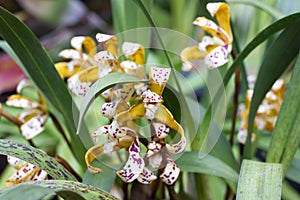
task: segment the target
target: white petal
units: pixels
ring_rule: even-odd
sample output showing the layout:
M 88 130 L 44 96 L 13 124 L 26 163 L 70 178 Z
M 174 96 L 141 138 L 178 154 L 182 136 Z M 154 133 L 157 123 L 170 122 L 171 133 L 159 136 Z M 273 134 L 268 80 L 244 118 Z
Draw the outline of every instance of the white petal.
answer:
M 41 105 L 39 103 L 25 97 L 18 95 L 13 95 L 11 96 L 10 96 L 6 102 L 6 105 L 15 107 L 24 108 L 37 108 Z
M 45 171 L 40 169 L 34 176 L 32 179 L 34 181 L 38 181 L 47 179 L 47 175 L 48 175 L 46 171 L 45 173 Z
M 154 175 L 154 173 L 147 168 L 146 167 L 142 170 L 144 171 L 140 174 L 141 175 L 137 177 L 137 180 L 141 183 L 146 184 L 150 184 L 152 181 L 157 179 L 157 177 L 158 176 Z
M 94 142 L 97 142 L 98 140 L 98 136 L 103 135 L 109 134 L 108 133 L 109 125 L 105 125 L 101 127 L 97 129 L 97 130 L 92 133 L 92 135 Z
M 212 17 L 216 16 L 215 15 L 222 3 L 208 3 L 206 7 Z
M 115 116 L 116 112 L 117 102 L 113 101 L 115 102 L 104 103 L 102 106 L 101 111 L 102 115 L 103 115 L 108 118 L 111 119 Z
M 143 159 L 140 155 L 140 148 L 139 143 L 137 138 L 133 143 L 129 149 L 129 157 L 125 165 L 122 169 L 117 172 L 118 176 L 125 182 L 131 182 L 134 180 L 142 173 L 145 166 L 145 164 Z
M 228 62 L 228 56 L 229 52 L 228 45 L 224 45 L 226 46 L 219 46 L 213 49 L 205 58 L 205 64 L 209 69 L 213 69 L 221 66 Z
M 149 163 L 152 168 L 157 169 L 161 166 L 163 159 L 161 154 L 159 153 L 157 153 L 149 157 Z
M 120 66 L 124 69 L 125 73 L 141 78 L 144 78 L 145 76 L 145 71 L 144 66 L 138 64 L 132 61 L 124 61 L 120 63 Z
M 165 183 L 169 185 L 171 185 L 177 180 L 178 176 L 179 176 L 180 170 L 176 165 L 174 161 L 170 158 L 168 158 L 168 162 L 164 170 L 164 171 L 160 176 L 161 180 Z
M 75 74 L 75 75 L 69 78 L 68 81 L 68 86 L 69 88 L 75 95 L 80 96 L 85 96 L 90 87 L 90 85 L 93 83 L 89 82 L 81 82 L 79 79 L 78 74 Z
M 156 134 L 158 138 L 162 139 L 168 136 L 169 134 L 170 128 L 167 126 L 161 123 L 155 122 L 152 123 L 152 124 L 154 128 Z
M 165 84 L 168 80 L 170 75 L 171 69 L 169 68 L 161 68 L 151 67 L 150 74 L 151 78 L 157 83 L 161 86 L 161 85 Z
M 34 117 L 25 123 L 20 127 L 22 135 L 23 136 L 28 140 L 31 139 L 40 133 L 44 130 L 44 125 L 48 117 L 47 115 L 39 115 L 35 117 Z
M 8 163 L 14 167 L 16 168 L 20 167 L 20 166 L 22 162 L 23 161 L 18 158 L 11 156 L 8 155 L 7 158 Z
M 16 89 L 17 93 L 21 93 L 22 89 L 29 86 L 33 86 L 32 82 L 28 79 L 24 79 L 20 81 Z
M 107 41 L 114 37 L 113 35 L 104 34 L 100 33 L 97 33 L 96 36 L 97 41 L 100 43 L 106 42 Z
M 163 97 L 148 89 L 149 90 L 145 91 L 142 95 L 143 101 L 145 103 L 159 103 L 163 102 Z
M 154 119 L 155 115 L 156 112 L 159 107 L 159 104 L 144 104 L 144 106 L 146 109 L 145 118 L 149 119 L 150 120 Z
M 83 50 L 82 49 L 82 46 L 83 42 L 85 39 L 85 37 L 83 36 L 75 36 L 77 37 L 73 37 L 70 42 L 72 47 L 79 51 Z
M 114 138 L 119 138 L 125 135 L 126 133 L 124 131 L 119 125 L 116 120 L 113 120 L 109 127 L 109 130 L 108 131 L 110 136 L 112 136 Z
M 170 153 L 176 154 L 180 153 L 185 149 L 186 145 L 186 138 L 183 136 L 179 142 L 175 144 L 166 144 L 166 147 Z
M 142 47 L 140 44 L 136 43 L 128 42 L 124 42 L 122 46 L 122 50 L 125 56 L 125 57 L 129 57 L 135 53 L 137 50 L 138 52 L 138 49 Z

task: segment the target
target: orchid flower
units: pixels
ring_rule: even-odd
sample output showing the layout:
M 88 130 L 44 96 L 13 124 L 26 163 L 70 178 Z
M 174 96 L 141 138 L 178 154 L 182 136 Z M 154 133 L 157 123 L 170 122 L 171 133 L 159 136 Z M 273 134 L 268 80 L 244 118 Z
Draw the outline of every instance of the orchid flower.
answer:
M 262 103 L 259 107 L 255 117 L 254 126 L 259 130 L 273 131 L 276 121 L 278 115 L 282 104 L 285 90 L 285 83 L 282 79 L 278 79 L 274 84 L 271 89 L 266 95 Z M 244 144 L 246 142 L 247 134 L 248 122 L 248 118 L 253 91 L 253 89 L 249 89 L 246 94 L 246 103 L 245 107 L 241 112 L 241 116 L 242 120 L 240 126 L 238 134 L 238 140 L 239 142 Z M 253 132 L 252 137 L 252 141 L 256 140 L 255 139 L 255 135 Z
M 192 23 L 200 27 L 212 36 L 204 36 L 198 46 L 187 47 L 181 52 L 181 56 L 183 65 L 182 70 L 184 71 L 188 71 L 192 70 L 193 66 L 190 62 L 192 60 L 204 60 L 204 65 L 211 69 L 213 69 L 221 66 L 228 62 L 228 56 L 232 49 L 232 43 L 233 39 L 230 26 L 230 11 L 229 6 L 225 3 L 207 3 L 207 9 L 212 17 L 216 16 L 216 18 L 218 25 L 214 22 L 204 17 L 199 17 Z
M 28 140 L 32 139 L 32 138 L 41 133 L 44 129 L 44 125 L 49 116 L 47 104 L 46 104 L 45 100 L 39 92 L 37 90 L 39 101 L 34 100 L 21 95 L 22 90 L 26 87 L 30 87 L 29 86 L 33 87 L 33 85 L 28 79 L 24 79 L 18 84 L 17 89 L 17 94 L 10 96 L 6 102 L 6 105 L 20 108 L 24 108 L 24 109 L 17 117 L 17 119 L 23 124 L 20 126 L 20 130 L 23 137 Z
M 11 156 L 7 156 L 7 160 L 10 165 L 16 170 L 6 181 L 6 185 L 7 187 L 25 182 L 34 181 L 43 180 L 47 179 L 47 173 L 43 170 L 29 163 L 23 161 L 17 158 Z
M 184 130 L 173 117 L 169 110 L 163 104 L 163 99 L 161 95 L 168 79 L 170 74 L 170 69 L 154 68 L 150 69 L 148 89 L 142 93 L 142 102 L 136 104 L 129 108 L 124 99 L 117 101 L 112 104 L 107 103 L 102 106 L 102 114 L 112 120 L 111 124 L 100 127 L 93 135 L 95 139 L 100 135 L 107 135 L 107 143 L 96 145 L 87 151 L 85 159 L 88 167 L 91 173 L 100 173 L 102 170 L 91 165 L 92 161 L 98 157 L 123 148 L 129 148 L 129 156 L 127 161 L 123 168 L 117 172 L 118 176 L 125 182 L 131 182 L 136 179 L 141 183 L 148 184 L 157 178 L 153 172 L 147 168 L 148 163 L 154 170 L 160 167 L 164 167 L 164 171 L 160 176 L 161 180 L 167 184 L 173 184 L 176 180 L 180 171 L 171 157 L 169 153 L 179 153 L 184 150 L 186 143 L 184 136 Z M 135 126 L 133 120 L 137 119 L 142 117 L 151 120 L 152 128 L 155 133 L 153 140 L 147 146 L 148 151 L 144 159 L 140 154 L 140 148 L 139 137 Z M 174 144 L 165 144 L 164 139 L 168 136 L 170 128 L 176 130 L 181 136 L 180 142 Z M 167 151 L 162 147 L 166 147 Z

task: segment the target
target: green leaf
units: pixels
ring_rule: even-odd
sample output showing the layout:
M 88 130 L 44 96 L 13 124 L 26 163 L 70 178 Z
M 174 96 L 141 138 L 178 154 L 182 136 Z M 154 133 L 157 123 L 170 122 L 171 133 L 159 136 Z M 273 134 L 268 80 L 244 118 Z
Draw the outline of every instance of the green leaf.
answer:
M 210 155 L 205 156 L 205 157 L 200 159 L 198 153 L 196 152 L 186 152 L 175 161 L 178 167 L 183 171 L 195 173 L 209 174 L 212 175 L 222 177 L 229 180 L 237 182 L 238 178 L 238 176 L 237 172 L 222 161 Z
M 40 150 L 30 146 L 12 141 L 0 139 L 0 154 L 8 155 L 13 156 L 30 163 L 46 171 L 49 175 L 55 179 L 68 180 L 76 181 L 76 178 L 67 170 L 60 164 L 51 157 L 49 156 L 44 152 Z
M 0 199 L 6 200 L 11 199 L 34 200 L 38 200 L 47 195 L 52 194 L 56 194 L 62 197 L 67 200 L 81 200 L 83 199 L 88 200 L 105 199 L 109 200 L 113 200 L 118 199 L 110 194 L 96 187 L 77 182 L 70 181 L 54 180 L 47 180 L 43 181 L 28 182 L 16 185 L 8 188 L 4 188 L 0 189 Z
M 112 87 L 117 84 L 131 83 L 135 83 L 146 82 L 145 80 L 142 80 L 134 76 L 122 73 L 117 72 L 115 73 L 111 73 L 105 76 L 94 83 L 85 96 L 82 103 L 79 116 L 77 130 L 77 134 L 90 134 L 82 131 L 82 128 L 84 117 L 89 107 L 98 95 L 99 95 L 107 89 Z M 89 137 L 91 136 L 87 135 L 85 136 Z
M 276 199 L 280 200 L 281 196 L 282 182 L 282 169 L 281 164 L 274 164 L 264 163 L 248 160 L 243 160 L 238 183 L 237 200 L 260 199 L 269 199 L 276 200 Z
M 295 157 L 291 163 L 290 167 L 289 167 L 287 172 L 286 175 L 287 178 L 299 184 L 300 184 L 300 172 L 299 174 L 300 168 L 300 159 L 297 159 Z
M 0 34 L 7 42 L 12 49 L 7 52 L 14 52 L 22 64 L 20 66 L 26 73 L 39 89 L 46 98 L 48 103 L 50 103 L 60 112 L 61 116 L 56 116 L 59 118 L 63 117 L 65 124 L 68 129 L 70 135 L 72 147 L 79 162 L 84 166 L 84 154 L 86 150 L 80 139 L 75 133 L 75 127 L 73 117 L 79 111 L 72 107 L 72 99 L 66 86 L 56 71 L 52 62 L 47 53 L 33 33 L 20 21 L 15 16 L 4 9 L 5 8 L 0 7 Z
M 92 185 L 108 192 L 110 191 L 112 186 L 115 181 L 116 175 L 116 170 L 104 164 L 103 164 L 97 160 L 95 160 L 92 164 L 104 170 L 103 171 L 103 172 L 97 174 L 93 174 L 88 171 L 90 170 L 86 170 L 86 172 L 83 178 L 83 183 L 90 185 Z
M 300 128 L 300 124 L 299 122 L 300 118 L 299 114 L 300 110 L 299 97 L 300 99 L 300 87 L 299 83 L 300 79 L 300 58 L 299 56 L 297 62 L 292 74 L 290 81 L 287 86 L 283 102 L 273 133 L 269 149 L 267 156 L 267 162 L 277 162 L 282 163 L 283 167 L 283 175 L 285 175 L 289 166 L 291 163 L 299 145 L 300 139 L 299 134 Z M 296 32 L 298 27 L 298 34 L 300 34 L 300 20 L 295 26 L 290 27 L 294 29 L 290 30 Z M 295 37 L 298 37 L 298 41 L 293 39 L 294 44 L 298 42 L 298 50 L 299 53 L 300 40 L 300 36 L 295 34 Z M 289 49 L 290 54 L 294 49 Z M 288 35 L 291 37 L 293 35 Z
M 253 129 L 254 119 L 258 108 L 264 98 L 266 94 L 270 89 L 274 83 L 283 73 L 287 68 L 291 62 L 295 59 L 299 52 L 300 44 L 300 20 L 297 20 L 286 28 L 277 38 L 269 49 L 261 66 L 256 81 L 250 108 L 248 122 L 248 133 L 252 133 Z M 245 146 L 244 157 L 249 159 L 251 155 L 251 134 L 248 134 L 247 141 Z M 290 107 L 286 116 L 289 119 L 293 119 L 290 112 L 296 112 L 296 107 Z M 283 126 L 281 130 L 287 131 L 286 126 Z M 284 172 L 286 172 L 286 166 L 283 166 Z M 298 115 L 294 115 L 295 117 Z
M 227 2 L 230 4 L 241 4 L 250 5 L 255 7 L 264 11 L 276 19 L 282 18 L 284 16 L 281 12 L 265 3 L 260 1 L 252 0 L 228 0 Z

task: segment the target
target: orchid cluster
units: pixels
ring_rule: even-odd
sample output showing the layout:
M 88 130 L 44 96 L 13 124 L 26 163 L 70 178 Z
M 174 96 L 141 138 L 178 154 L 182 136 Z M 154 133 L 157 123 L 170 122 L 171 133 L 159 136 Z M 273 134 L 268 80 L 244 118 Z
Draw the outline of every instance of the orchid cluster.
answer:
M 44 180 L 47 179 L 47 173 L 43 170 L 27 162 L 25 162 L 17 158 L 11 156 L 7 156 L 7 160 L 10 165 L 16 170 L 6 181 L 6 186 L 11 186 L 25 182 L 32 181 Z
M 44 129 L 44 125 L 46 122 L 49 116 L 48 108 L 45 100 L 38 90 L 37 92 L 36 90 L 39 100 L 38 101 L 27 97 L 22 95 L 21 94 L 23 89 L 27 87 L 33 87 L 33 85 L 28 79 L 24 79 L 18 84 L 17 88 L 17 92 L 18 94 L 13 95 L 8 98 L 6 102 L 6 105 L 19 108 L 23 108 L 24 110 L 16 117 L 20 124 L 20 130 L 23 137 L 27 140 L 29 140 L 41 133 Z
M 59 56 L 66 59 L 70 59 L 70 62 L 60 62 L 55 64 L 56 69 L 62 78 L 68 78 L 68 87 L 76 96 L 84 96 L 92 84 L 99 79 L 112 72 L 123 72 L 135 75 L 139 77 L 143 77 L 145 76 L 143 64 L 144 64 L 144 48 L 139 44 L 128 42 L 123 43 L 122 48 L 123 53 L 127 60 L 122 62 L 119 61 L 119 51 L 117 38 L 112 35 L 98 33 L 96 36 L 97 41 L 101 44 L 104 50 L 97 53 L 96 44 L 92 38 L 83 36 L 76 36 L 71 39 L 71 46 L 75 49 L 66 49 L 60 52 Z M 110 89 L 103 94 L 108 100 L 114 97 Z
M 183 71 L 190 71 L 194 68 L 190 61 L 195 60 L 201 60 L 204 62 L 204 66 L 208 67 L 209 69 L 213 69 L 222 66 L 228 62 L 228 56 L 232 49 L 232 45 L 233 37 L 231 32 L 230 23 L 230 11 L 229 6 L 225 3 L 207 3 L 207 9 L 212 17 L 216 17 L 219 25 L 212 21 L 204 17 L 199 17 L 192 23 L 200 27 L 212 36 L 204 36 L 198 46 L 194 46 L 185 48 L 181 53 L 181 57 L 183 65 L 182 68 Z
M 149 83 L 144 88 L 142 93 L 141 87 L 135 88 L 135 98 L 127 95 L 126 97 L 118 95 L 110 102 L 103 104 L 102 109 L 102 114 L 111 120 L 111 124 L 107 125 L 101 127 L 92 134 L 96 141 L 99 135 L 105 135 L 107 139 L 106 143 L 96 145 L 87 151 L 85 159 L 88 167 L 91 173 L 100 173 L 102 170 L 91 165 L 92 161 L 98 157 L 125 148 L 129 148 L 128 160 L 121 170 L 117 172 L 118 176 L 125 182 L 131 182 L 137 179 L 140 183 L 149 184 L 158 177 L 149 168 L 150 165 L 154 170 L 161 168 L 165 169 L 160 175 L 161 180 L 165 183 L 170 185 L 175 182 L 179 174 L 180 170 L 172 159 L 171 154 L 177 154 L 182 152 L 186 146 L 186 142 L 183 129 L 177 121 L 173 117 L 169 110 L 163 104 L 163 97 L 161 96 L 170 74 L 170 69 L 166 68 L 159 68 L 151 67 L 149 75 Z M 140 149 L 141 145 L 139 139 L 140 135 L 134 121 L 140 118 L 147 118 L 151 123 L 151 130 L 153 133 L 150 141 L 143 143 L 147 149 L 146 155 L 142 158 Z M 166 144 L 165 139 L 169 134 L 170 128 L 178 132 L 181 136 L 180 141 L 174 144 Z M 138 100 L 142 101 L 129 107 L 128 103 L 131 98 Z M 118 93 L 129 94 L 126 90 L 122 93 L 122 88 L 114 88 L 113 90 L 117 95 Z
M 254 126 L 259 130 L 273 131 L 276 121 L 278 115 L 282 104 L 285 90 L 285 83 L 282 79 L 278 79 L 274 84 L 271 89 L 266 95 L 262 103 L 259 107 L 255 117 Z M 238 133 L 238 141 L 243 144 L 245 144 L 247 138 L 248 118 L 252 96 L 253 94 L 253 87 L 246 91 L 246 105 L 242 109 L 240 113 L 241 119 L 242 119 Z M 255 135 L 253 132 L 250 140 L 255 141 Z

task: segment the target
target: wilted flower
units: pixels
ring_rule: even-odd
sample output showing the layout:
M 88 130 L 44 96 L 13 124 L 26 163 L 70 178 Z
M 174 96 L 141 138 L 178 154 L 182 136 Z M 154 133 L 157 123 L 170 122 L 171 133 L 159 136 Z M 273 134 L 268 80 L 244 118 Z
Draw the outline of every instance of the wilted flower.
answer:
M 230 11 L 229 6 L 225 3 L 207 3 L 207 9 L 213 18 L 215 15 L 219 25 L 212 21 L 204 17 L 198 17 L 193 23 L 199 26 L 213 37 L 204 36 L 198 46 L 187 47 L 181 52 L 181 56 L 183 65 L 182 70 L 187 71 L 192 70 L 191 60 L 204 60 L 204 65 L 208 67 L 209 69 L 213 69 L 221 66 L 228 62 L 228 55 L 232 49 L 231 45 L 233 40 L 230 26 Z
M 7 160 L 10 165 L 15 168 L 16 171 L 6 180 L 6 186 L 10 186 L 18 184 L 25 182 L 34 181 L 43 180 L 47 179 L 47 173 L 43 170 L 37 167 L 36 166 L 21 160 L 17 158 L 11 156 L 7 156 Z
M 178 154 L 182 152 L 186 146 L 186 142 L 183 129 L 177 121 L 173 117 L 169 110 L 163 104 L 163 100 L 162 93 L 170 74 L 170 69 L 164 68 L 150 68 L 148 89 L 143 92 L 141 96 L 136 98 L 142 98 L 142 102 L 135 104 L 129 108 L 126 102 L 122 99 L 113 104 L 105 104 L 102 108 L 102 113 L 113 121 L 111 124 L 102 127 L 95 132 L 94 136 L 106 134 L 107 138 L 107 143 L 97 145 L 88 150 L 86 154 L 86 162 L 91 173 L 97 173 L 102 171 L 101 169 L 91 166 L 91 162 L 97 157 L 120 149 L 129 147 L 129 154 L 127 162 L 122 169 L 117 172 L 120 178 L 126 182 L 131 182 L 136 179 L 141 183 L 148 184 L 157 178 L 152 171 L 148 169 L 148 165 L 155 169 L 164 167 L 164 170 L 160 177 L 165 184 L 173 184 L 176 180 L 180 171 L 171 157 L 170 153 Z M 139 135 L 133 120 L 138 119 L 143 117 L 151 121 L 151 128 L 153 133 L 152 140 L 145 144 L 148 150 L 144 159 L 140 154 L 140 148 Z M 178 132 L 181 136 L 180 142 L 174 144 L 166 144 L 164 140 L 168 135 L 170 128 Z
M 265 97 L 262 103 L 259 107 L 256 114 L 254 124 L 255 127 L 259 130 L 273 131 L 276 121 L 278 115 L 282 104 L 285 90 L 285 82 L 280 79 L 276 81 L 272 87 L 271 91 L 268 92 Z M 253 89 L 249 89 L 246 94 L 246 104 L 240 115 L 241 115 L 242 120 L 240 126 L 238 134 L 238 140 L 239 142 L 244 144 L 246 142 L 247 136 L 248 122 L 248 118 L 253 91 Z M 256 140 L 255 139 L 255 134 L 252 134 L 252 141 Z
M 22 124 L 20 127 L 20 129 L 22 136 L 29 140 L 31 139 L 40 133 L 44 130 L 44 125 L 49 116 L 48 109 L 47 105 L 44 98 L 42 96 L 38 90 L 37 92 L 39 100 L 39 101 L 34 100 L 21 95 L 21 92 L 23 88 L 31 86 L 33 87 L 32 83 L 27 79 L 24 79 L 18 84 L 17 89 L 17 94 L 10 96 L 6 102 L 6 105 L 15 107 L 24 108 L 24 109 L 17 117 L 17 118 Z

